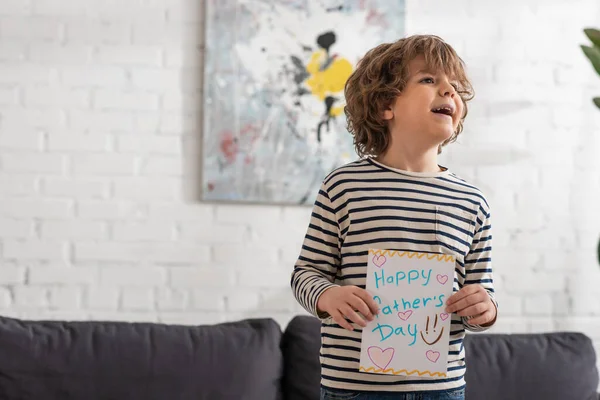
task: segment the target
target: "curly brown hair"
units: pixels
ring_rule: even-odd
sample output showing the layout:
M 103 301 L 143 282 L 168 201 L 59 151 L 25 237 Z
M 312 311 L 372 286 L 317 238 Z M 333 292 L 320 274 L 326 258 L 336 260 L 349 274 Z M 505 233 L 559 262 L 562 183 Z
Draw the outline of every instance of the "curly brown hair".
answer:
M 357 67 L 346 82 L 344 91 L 346 102 L 344 109 L 347 120 L 347 129 L 354 137 L 354 145 L 359 156 L 379 156 L 387 149 L 389 142 L 389 134 L 387 124 L 381 115 L 383 110 L 391 105 L 404 88 L 408 77 L 408 63 L 419 55 L 423 55 L 427 66 L 433 71 L 444 71 L 446 75 L 454 77 L 459 85 L 457 91 L 464 104 L 464 111 L 456 132 L 439 146 L 438 154 L 443 146 L 454 141 L 463 130 L 463 123 L 467 113 L 467 104 L 474 96 L 473 88 L 465 73 L 465 64 L 452 47 L 439 37 L 434 35 L 413 35 L 395 42 L 382 44 L 368 51 L 358 63 Z

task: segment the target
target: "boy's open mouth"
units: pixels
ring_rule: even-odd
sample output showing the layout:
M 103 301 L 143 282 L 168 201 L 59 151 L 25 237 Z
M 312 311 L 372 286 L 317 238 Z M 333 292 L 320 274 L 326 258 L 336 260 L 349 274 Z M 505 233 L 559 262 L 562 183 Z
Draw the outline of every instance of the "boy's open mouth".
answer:
M 446 104 L 438 107 L 433 108 L 431 111 L 438 114 L 442 114 L 450 116 L 452 116 L 454 112 L 454 108 L 450 105 Z

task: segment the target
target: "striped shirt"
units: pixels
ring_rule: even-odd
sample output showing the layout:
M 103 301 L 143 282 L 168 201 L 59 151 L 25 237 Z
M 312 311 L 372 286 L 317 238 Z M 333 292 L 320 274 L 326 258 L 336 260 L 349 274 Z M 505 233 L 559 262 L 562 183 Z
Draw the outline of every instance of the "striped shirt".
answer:
M 433 391 L 460 388 L 465 385 L 465 351 L 462 344 L 466 331 L 482 331 L 488 328 L 472 325 L 456 314 L 452 315 L 447 375 L 442 378 L 425 378 L 366 373 L 359 371 L 361 340 L 361 327 L 353 323 L 354 331 L 349 331 L 336 324 L 332 318 L 316 310 L 317 299 L 325 290 L 334 286 L 351 285 L 365 288 L 368 252 L 368 248 L 449 254 L 455 256 L 454 292 L 468 284 L 481 284 L 488 292 L 495 304 L 491 261 L 492 239 L 489 205 L 480 190 L 446 170 L 434 173 L 419 173 L 397 170 L 383 165 L 371 159 L 364 159 L 346 165 L 330 173 L 324 180 L 319 191 L 301 251 L 292 273 L 291 284 L 295 297 L 308 312 L 321 319 L 321 385 L 326 388 L 360 391 L 401 392 Z

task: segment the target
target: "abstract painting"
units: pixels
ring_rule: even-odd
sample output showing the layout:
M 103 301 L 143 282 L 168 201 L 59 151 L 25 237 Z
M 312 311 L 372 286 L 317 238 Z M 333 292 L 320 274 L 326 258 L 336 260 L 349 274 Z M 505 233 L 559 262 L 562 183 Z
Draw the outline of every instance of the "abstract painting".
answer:
M 405 34 L 405 8 L 403 0 L 361 0 L 339 1 L 314 0 L 208 0 L 206 7 L 206 24 L 204 70 L 202 193 L 205 201 L 309 205 L 313 203 L 323 178 L 333 169 L 357 159 L 352 136 L 348 133 L 344 107 L 344 85 L 365 52 L 378 44 L 397 40 Z

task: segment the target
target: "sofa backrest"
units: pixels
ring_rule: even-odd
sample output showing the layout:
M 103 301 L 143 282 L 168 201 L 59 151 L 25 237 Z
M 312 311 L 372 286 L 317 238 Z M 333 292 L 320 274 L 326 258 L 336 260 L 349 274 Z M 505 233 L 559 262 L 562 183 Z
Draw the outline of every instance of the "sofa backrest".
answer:
M 597 400 L 598 376 L 596 365 L 596 355 L 591 340 L 581 333 L 561 332 L 541 334 L 517 334 L 507 335 L 483 333 L 468 334 L 465 340 L 467 367 L 466 379 L 467 383 L 466 400 L 560 400 L 573 399 L 582 400 Z M 320 336 L 320 321 L 312 316 L 296 316 L 285 329 L 283 337 L 283 350 L 285 363 L 283 385 L 286 400 L 319 400 L 320 364 L 319 358 Z
M 142 399 L 147 400 L 184 399 L 281 400 L 281 380 L 283 361 L 280 349 L 282 333 L 276 322 L 270 319 L 256 319 L 206 326 L 185 326 L 139 323 L 84 321 L 79 322 L 25 321 L 0 317 L 0 399 L 10 400 L 23 399 L 66 400 L 101 400 Z

